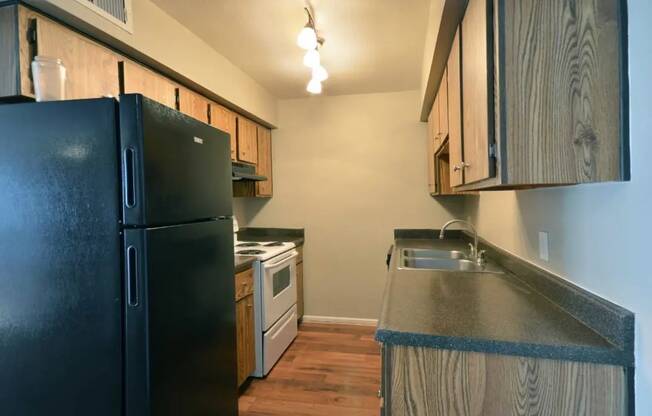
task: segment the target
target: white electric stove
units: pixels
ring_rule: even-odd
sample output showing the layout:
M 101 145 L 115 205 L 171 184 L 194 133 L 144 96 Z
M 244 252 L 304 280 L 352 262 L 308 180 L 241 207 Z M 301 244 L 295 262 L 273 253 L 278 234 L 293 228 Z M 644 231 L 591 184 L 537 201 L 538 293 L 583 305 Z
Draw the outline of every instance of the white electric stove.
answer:
M 253 264 L 254 272 L 254 299 L 256 362 L 255 377 L 265 377 L 296 337 L 298 329 L 297 318 L 296 260 L 298 255 L 294 243 L 274 241 L 255 242 L 251 241 L 240 241 L 236 238 L 234 244 L 235 256 L 252 256 L 257 257 Z

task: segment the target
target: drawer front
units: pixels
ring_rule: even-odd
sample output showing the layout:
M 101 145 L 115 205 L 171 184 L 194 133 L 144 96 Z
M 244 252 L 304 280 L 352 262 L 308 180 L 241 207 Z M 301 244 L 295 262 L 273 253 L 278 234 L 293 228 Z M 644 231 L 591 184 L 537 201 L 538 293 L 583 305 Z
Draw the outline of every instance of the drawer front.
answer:
M 235 297 L 236 301 L 241 299 L 253 293 L 253 286 L 254 288 L 253 279 L 253 269 L 249 269 L 245 271 L 237 274 L 235 278 L 236 279 L 235 290 Z

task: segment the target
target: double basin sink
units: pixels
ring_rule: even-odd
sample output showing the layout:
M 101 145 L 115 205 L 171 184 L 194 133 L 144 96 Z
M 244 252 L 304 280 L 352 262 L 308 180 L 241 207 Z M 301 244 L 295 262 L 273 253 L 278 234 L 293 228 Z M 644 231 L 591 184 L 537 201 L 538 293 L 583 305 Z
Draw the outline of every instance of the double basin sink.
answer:
M 480 264 L 470 259 L 468 255 L 462 251 L 454 250 L 426 249 L 420 248 L 405 248 L 400 251 L 399 269 L 418 269 L 448 271 L 473 272 L 480 272 L 503 273 L 501 269 L 489 264 Z

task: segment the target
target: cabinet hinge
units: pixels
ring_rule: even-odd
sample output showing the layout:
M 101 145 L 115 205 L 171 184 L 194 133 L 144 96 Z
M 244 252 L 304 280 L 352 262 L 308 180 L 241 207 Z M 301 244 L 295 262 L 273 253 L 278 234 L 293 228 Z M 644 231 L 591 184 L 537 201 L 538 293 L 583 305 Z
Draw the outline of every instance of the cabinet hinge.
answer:
M 493 158 L 496 158 L 496 146 L 495 142 L 489 145 L 489 156 Z

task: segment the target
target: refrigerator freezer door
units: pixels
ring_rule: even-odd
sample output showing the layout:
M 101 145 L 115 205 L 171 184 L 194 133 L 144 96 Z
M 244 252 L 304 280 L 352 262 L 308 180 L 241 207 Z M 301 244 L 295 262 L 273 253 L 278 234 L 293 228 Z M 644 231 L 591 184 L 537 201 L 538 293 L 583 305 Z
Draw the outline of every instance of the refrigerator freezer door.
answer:
M 123 220 L 126 225 L 141 226 L 154 226 L 176 224 L 205 219 L 232 216 L 232 185 L 229 135 L 206 124 L 137 94 L 129 94 L 120 96 L 120 131 L 123 186 Z
M 235 292 L 232 229 L 231 219 L 156 228 L 125 230 L 125 271 L 126 367 L 126 415 L 214 415 L 237 416 L 236 348 L 235 341 Z
M 120 415 L 122 406 L 121 253 L 118 221 L 120 217 L 120 189 L 118 181 L 116 103 L 110 99 L 0 105 L 0 310 L 0 414 L 16 416 L 57 414 L 66 415 Z

